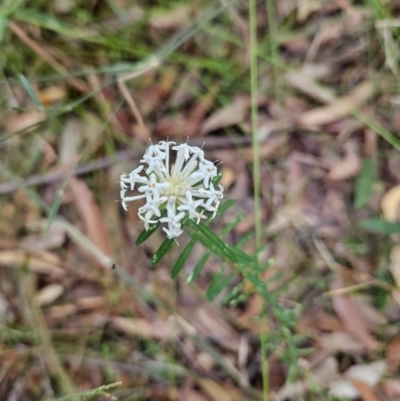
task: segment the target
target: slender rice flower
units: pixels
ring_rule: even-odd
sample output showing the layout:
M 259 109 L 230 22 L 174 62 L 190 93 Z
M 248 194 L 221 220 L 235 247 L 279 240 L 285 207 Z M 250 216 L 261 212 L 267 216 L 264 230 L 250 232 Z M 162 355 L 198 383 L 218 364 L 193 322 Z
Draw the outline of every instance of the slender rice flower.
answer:
M 158 222 L 168 224 L 163 229 L 169 239 L 178 237 L 182 232 L 182 221 L 186 217 L 199 223 L 201 219 L 208 218 L 204 213 L 208 211 L 212 213 L 211 218 L 214 218 L 220 204 L 220 200 L 223 196 L 223 189 L 221 185 L 215 187 L 212 181 L 217 175 L 217 167 L 211 162 L 204 158 L 204 153 L 202 149 L 185 143 L 178 145 L 174 142 L 164 141 L 148 147 L 141 161 L 141 165 L 129 174 L 123 173 L 120 180 L 120 194 L 123 208 L 127 211 L 127 203 L 138 200 L 145 199 L 145 204 L 138 211 L 138 216 L 143 222 L 146 230 Z M 139 195 L 127 196 L 127 191 L 134 191 L 136 187 Z

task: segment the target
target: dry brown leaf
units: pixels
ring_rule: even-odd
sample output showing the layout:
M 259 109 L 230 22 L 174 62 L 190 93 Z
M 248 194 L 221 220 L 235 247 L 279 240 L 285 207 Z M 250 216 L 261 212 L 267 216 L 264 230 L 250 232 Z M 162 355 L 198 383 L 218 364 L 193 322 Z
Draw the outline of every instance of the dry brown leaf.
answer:
M 157 121 L 154 128 L 154 133 L 158 136 L 164 138 L 170 137 L 171 138 L 184 138 L 192 136 L 198 129 L 198 125 L 192 123 L 186 118 L 182 115 L 178 115 L 176 116 L 163 118 Z
M 121 317 L 113 317 L 110 322 L 118 329 L 126 333 L 131 335 L 138 336 L 146 338 L 152 338 L 153 334 L 153 329 L 152 325 L 148 320 L 139 318 L 133 319 Z
M 347 331 L 357 339 L 369 350 L 375 350 L 379 347 L 379 343 L 371 336 L 364 321 L 362 320 L 360 311 L 357 305 L 353 300 L 351 296 L 341 295 L 333 296 L 332 302 L 334 310 L 343 324 Z
M 318 342 L 323 349 L 330 351 L 333 353 L 339 352 L 360 354 L 364 350 L 364 346 L 358 341 L 352 337 L 349 333 L 341 331 L 334 331 L 336 332 L 326 334 L 320 333 L 317 338 Z
M 360 397 L 372 397 L 373 394 L 370 388 L 373 387 L 379 383 L 382 377 L 386 373 L 387 367 L 385 361 L 379 360 L 368 364 L 353 365 L 345 372 L 342 379 L 330 383 L 330 394 L 337 398 L 341 398 L 356 399 Z M 376 401 L 372 398 L 363 398 L 368 401 Z
M 210 372 L 215 366 L 215 361 L 213 357 L 208 353 L 204 352 L 200 352 L 200 353 L 196 355 L 196 361 L 200 367 L 200 368 L 206 372 Z
M 286 74 L 285 78 L 288 83 L 295 88 L 306 94 L 312 98 L 325 104 L 329 104 L 334 103 L 335 99 L 333 91 L 320 85 L 314 80 L 303 72 L 292 72 L 287 74 Z
M 90 296 L 92 297 L 87 297 L 81 298 L 77 300 L 77 306 L 81 309 L 87 310 L 90 309 L 94 309 L 99 308 L 103 306 L 107 303 L 105 298 L 102 296 Z
M 112 317 L 111 322 L 115 327 L 124 332 L 131 335 L 160 340 L 164 340 L 169 339 L 177 334 L 177 330 L 175 326 L 169 321 L 159 321 L 151 322 L 145 319 L 141 318 L 136 318 Z
M 396 244 L 391 250 L 390 255 L 390 262 L 389 269 L 393 277 L 398 290 L 396 291 L 397 290 L 392 291 L 392 296 L 400 306 L 400 250 L 400 245 Z
M 385 390 L 386 395 L 388 396 L 390 400 L 395 400 L 396 398 L 394 397 L 399 396 L 400 396 L 400 379 L 395 378 L 397 379 L 388 379 L 383 382 L 383 386 Z
M 229 325 L 218 311 L 218 310 L 209 305 L 202 305 L 189 313 L 191 314 L 187 318 L 188 322 L 193 325 L 200 334 L 212 339 L 226 349 L 237 352 L 238 351 L 240 339 L 238 333 Z
M 69 118 L 66 122 L 61 133 L 59 144 L 59 156 L 60 164 L 69 165 L 78 161 L 78 150 L 82 141 L 82 122 L 76 118 Z
M 107 255 L 110 256 L 112 247 L 111 246 L 110 238 L 107 231 L 103 216 L 99 207 L 95 202 L 93 195 L 91 191 L 84 181 L 80 180 L 72 176 L 69 182 L 69 187 L 74 195 L 75 203 L 81 217 L 85 224 L 88 237 L 95 245 Z
M 343 329 L 342 325 L 336 317 L 325 312 L 321 310 L 317 310 L 314 308 L 305 311 L 300 317 L 298 324 L 298 329 L 300 333 L 304 334 L 308 334 L 312 335 L 313 333 L 317 335 L 320 331 L 327 332 L 334 332 L 339 331 Z
M 357 176 L 360 170 L 361 166 L 361 159 L 359 153 L 357 144 L 353 141 L 349 141 L 345 144 L 344 151 L 344 157 L 340 161 L 333 165 L 328 174 L 328 178 L 331 180 L 338 181 L 345 180 Z
M 60 268 L 61 264 L 61 260 L 57 256 L 53 254 L 48 252 L 44 252 L 38 253 L 33 256 L 26 252 L 18 249 L 19 250 L 12 250 L 0 251 L 0 265 L 16 267 L 18 268 L 24 266 L 31 270 L 40 273 L 45 274 L 64 275 L 64 270 Z
M 360 84 L 349 94 L 338 99 L 330 105 L 317 108 L 304 113 L 299 119 L 299 124 L 304 127 L 311 128 L 321 125 L 331 123 L 344 118 L 350 115 L 369 99 L 374 94 L 374 87 L 371 82 L 367 81 Z
M 251 104 L 251 98 L 247 95 L 237 95 L 234 99 L 232 103 L 220 109 L 215 112 L 209 117 L 204 121 L 200 129 L 200 135 L 205 135 L 210 132 L 221 128 L 230 126 L 241 123 L 245 118 L 248 112 L 249 108 Z
M 248 300 L 245 311 L 236 319 L 236 324 L 241 327 L 246 329 L 258 335 L 260 331 L 260 325 L 257 319 L 257 315 L 258 317 L 263 304 L 263 300 L 260 295 L 256 293 Z M 249 289 L 253 288 L 251 283 L 246 280 L 244 284 L 245 284 L 245 291 L 249 291 Z
M 40 252 L 45 250 L 56 249 L 60 247 L 64 243 L 66 236 L 64 228 L 60 225 L 56 224 L 52 224 L 47 232 L 43 234 L 31 235 L 24 238 L 21 242 L 21 246 L 25 249 L 36 252 Z
M 187 23 L 190 17 L 191 8 L 186 5 L 183 5 L 172 8 L 171 12 L 161 12 L 154 13 L 150 18 L 149 22 L 151 28 L 156 29 L 175 29 L 180 27 Z
M 209 398 L 198 392 L 194 390 L 189 390 L 186 394 L 187 394 L 187 398 L 183 398 L 186 400 L 195 401 L 209 401 Z
M 68 316 L 75 313 L 77 310 L 77 306 L 74 304 L 63 304 L 65 305 L 61 305 L 53 306 L 51 307 L 45 317 L 49 320 L 62 320 L 66 318 Z
M 235 182 L 236 178 L 236 173 L 234 169 L 228 166 L 221 168 L 223 175 L 220 183 L 224 189 L 229 188 Z
M 392 372 L 395 372 L 400 365 L 400 337 L 397 337 L 392 340 L 391 340 L 386 349 L 386 360 L 389 367 Z
M 397 185 L 386 192 L 382 199 L 381 204 L 382 211 L 384 219 L 390 222 L 395 222 L 400 220 L 400 185 Z
M 35 297 L 35 304 L 39 306 L 43 306 L 48 305 L 52 303 L 56 300 L 63 294 L 64 290 L 64 286 L 60 284 L 51 284 L 47 286 L 38 291 Z
M 6 131 L 10 134 L 24 130 L 26 130 L 30 127 L 34 128 L 35 125 L 46 119 L 46 114 L 43 112 L 23 112 L 25 113 L 16 114 L 11 117 L 6 127 Z
M 38 92 L 37 94 L 40 101 L 43 105 L 50 105 L 54 103 L 64 99 L 66 95 L 66 90 L 62 87 L 51 86 L 47 88 L 39 91 Z
M 198 382 L 200 386 L 213 401 L 234 401 L 239 399 L 237 393 L 229 390 L 216 382 L 209 379 L 199 379 Z
M 322 5 L 320 0 L 306 0 L 298 3 L 297 12 L 297 21 L 302 22 L 306 20 L 310 14 L 321 9 Z
M 285 133 L 280 133 L 270 137 L 262 143 L 259 150 L 260 158 L 263 159 L 267 159 L 271 158 L 274 159 L 278 158 L 281 153 L 280 150 L 284 148 L 288 141 L 288 135 Z M 247 147 L 242 150 L 243 155 L 247 163 L 252 163 L 254 159 L 254 152 L 253 147 Z M 259 128 L 262 129 L 262 127 Z

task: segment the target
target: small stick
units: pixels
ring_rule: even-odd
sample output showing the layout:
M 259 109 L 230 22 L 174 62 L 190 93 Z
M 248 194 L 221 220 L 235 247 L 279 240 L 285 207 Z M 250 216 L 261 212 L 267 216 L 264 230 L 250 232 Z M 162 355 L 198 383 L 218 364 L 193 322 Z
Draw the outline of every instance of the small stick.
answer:
M 87 85 L 84 81 L 74 77 L 70 77 L 67 69 L 61 64 L 50 54 L 46 51 L 35 41 L 26 34 L 18 25 L 11 21 L 9 21 L 8 24 L 9 28 L 13 31 L 16 36 L 27 45 L 53 68 L 62 75 L 65 75 L 68 82 L 77 89 L 82 92 L 85 93 L 89 92 L 89 89 Z

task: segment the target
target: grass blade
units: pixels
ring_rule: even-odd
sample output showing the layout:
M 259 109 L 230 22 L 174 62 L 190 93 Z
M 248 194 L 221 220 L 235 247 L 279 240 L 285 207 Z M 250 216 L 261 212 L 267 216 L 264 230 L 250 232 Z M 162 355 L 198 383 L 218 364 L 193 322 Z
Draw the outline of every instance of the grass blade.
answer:
M 40 109 L 43 109 L 43 106 L 38 97 L 35 90 L 34 89 L 28 80 L 22 73 L 18 74 L 18 78 L 22 86 L 35 105 Z

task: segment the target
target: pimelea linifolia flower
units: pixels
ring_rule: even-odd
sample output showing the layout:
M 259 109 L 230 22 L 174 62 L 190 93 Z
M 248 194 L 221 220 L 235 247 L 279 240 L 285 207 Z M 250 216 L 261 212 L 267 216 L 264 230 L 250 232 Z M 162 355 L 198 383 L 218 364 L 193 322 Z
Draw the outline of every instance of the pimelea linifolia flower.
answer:
M 198 224 L 201 219 L 207 219 L 205 212 L 212 212 L 211 218 L 214 218 L 223 195 L 223 188 L 219 185 L 214 186 L 212 181 L 217 175 L 217 168 L 214 163 L 205 159 L 203 150 L 198 147 L 190 146 L 186 143 L 178 145 L 174 142 L 168 141 L 163 141 L 157 144 L 149 146 L 144 155 L 139 167 L 128 174 L 124 172 L 120 178 L 122 207 L 127 211 L 127 203 L 141 199 L 145 199 L 145 204 L 138 211 L 138 216 L 144 222 L 144 226 L 147 231 L 153 225 L 159 222 L 168 224 L 163 229 L 169 239 L 175 238 L 182 234 L 182 221 L 186 216 Z M 136 187 L 139 195 L 127 196 L 127 191 L 134 191 Z M 167 211 L 163 214 L 163 210 Z

